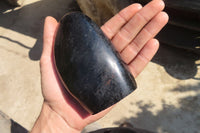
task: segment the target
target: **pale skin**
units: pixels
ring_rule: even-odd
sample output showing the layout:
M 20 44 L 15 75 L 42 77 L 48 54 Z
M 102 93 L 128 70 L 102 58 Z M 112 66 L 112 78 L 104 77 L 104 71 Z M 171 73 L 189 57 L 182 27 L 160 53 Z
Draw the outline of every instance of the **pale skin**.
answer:
M 155 54 L 159 48 L 159 44 L 158 40 L 154 39 L 155 35 L 165 26 L 168 21 L 168 15 L 162 11 L 164 8 L 164 2 L 161 0 L 154 0 L 150 2 L 150 3 L 143 7 L 139 4 L 133 4 L 125 8 L 104 24 L 101 28 L 105 35 L 110 39 L 114 46 L 121 56 L 122 60 L 126 63 L 129 68 L 132 75 L 136 78 L 142 71 Z M 56 30 L 58 23 L 55 19 L 51 17 L 47 17 L 45 20 L 43 41 L 43 50 L 40 62 L 41 72 L 42 92 L 44 99 L 44 101 L 41 112 L 31 132 L 32 133 L 63 133 L 61 132 L 70 133 L 80 133 L 84 127 L 91 123 L 96 121 L 101 118 L 105 115 L 110 111 L 112 107 L 109 108 L 95 115 L 90 114 L 82 108 L 80 104 L 69 94 L 63 92 L 63 87 L 55 71 L 54 65 L 52 59 L 52 53 L 54 41 Z

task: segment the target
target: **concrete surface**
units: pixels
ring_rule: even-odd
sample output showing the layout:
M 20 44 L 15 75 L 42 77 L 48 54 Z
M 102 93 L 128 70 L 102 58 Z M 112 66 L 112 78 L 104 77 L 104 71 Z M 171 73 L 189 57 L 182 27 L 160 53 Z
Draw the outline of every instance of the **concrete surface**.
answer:
M 2 112 L 0 112 L 0 132 L 3 133 L 28 133 L 28 130 L 27 130 L 17 123 L 11 119 L 6 115 Z
M 174 48 L 161 44 L 159 51 L 152 61 L 145 69 L 137 79 L 138 89 L 132 94 L 123 100 L 108 114 L 97 122 L 102 127 L 114 127 L 119 125 L 125 121 L 132 123 L 134 127 L 141 128 L 160 133 L 200 133 L 200 56 L 185 50 Z M 25 0 L 22 7 L 13 9 L 12 9 L 0 0 L 0 110 L 3 112 L 15 121 L 27 129 L 30 130 L 36 119 L 40 111 L 43 99 L 41 93 L 40 81 L 39 60 L 42 48 L 42 33 L 44 18 L 49 15 L 56 17 L 58 19 L 67 12 L 75 9 L 71 0 Z
M 11 123 L 11 122 L 8 116 L 7 116 L 1 112 L 0 113 L 0 131 L 3 133 L 10 133 Z

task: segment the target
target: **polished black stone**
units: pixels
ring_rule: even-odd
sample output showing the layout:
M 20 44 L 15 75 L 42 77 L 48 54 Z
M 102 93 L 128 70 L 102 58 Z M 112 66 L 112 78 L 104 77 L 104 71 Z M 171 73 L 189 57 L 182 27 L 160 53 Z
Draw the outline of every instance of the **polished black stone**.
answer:
M 111 42 L 105 36 L 98 26 L 93 22 L 86 16 L 79 12 L 74 12 L 64 16 L 60 21 L 56 36 L 54 49 L 55 63 L 57 70 L 61 80 L 67 89 L 83 106 L 86 109 L 93 114 L 95 114 L 107 108 L 116 103 L 125 97 L 129 94 L 136 89 L 136 84 L 134 79 L 121 60 L 119 56 L 112 46 Z

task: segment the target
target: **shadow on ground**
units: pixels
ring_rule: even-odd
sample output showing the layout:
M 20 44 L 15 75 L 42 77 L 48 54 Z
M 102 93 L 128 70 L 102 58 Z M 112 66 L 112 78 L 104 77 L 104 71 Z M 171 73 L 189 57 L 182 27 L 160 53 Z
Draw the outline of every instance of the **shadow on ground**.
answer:
M 3 36 L 0 36 L 0 38 L 3 38 L 16 43 L 17 44 L 27 49 L 30 49 L 29 54 L 30 59 L 33 60 L 39 60 L 41 55 L 42 49 L 42 38 L 43 30 L 44 20 L 46 16 L 52 16 L 59 20 L 64 14 L 68 12 L 80 10 L 75 1 L 75 0 L 43 0 L 27 5 L 21 7 L 23 8 L 14 8 L 3 1 L 0 1 L 0 27 L 3 27 L 23 34 L 37 39 L 37 41 L 33 47 L 31 48 L 21 42 L 17 42 L 11 38 L 7 38 Z
M 137 113 L 135 117 L 125 118 L 115 122 L 116 126 L 124 122 L 129 122 L 135 126 L 133 127 L 140 128 L 141 128 L 156 132 L 167 133 L 199 133 L 200 121 L 200 113 L 199 115 L 200 109 L 200 82 L 199 84 L 192 86 L 179 86 L 178 88 L 174 88 L 171 92 L 183 93 L 183 94 L 188 92 L 196 94 L 193 96 L 189 96 L 183 97 L 178 99 L 178 105 L 176 106 L 169 104 L 166 103 L 164 99 L 162 102 L 162 109 L 157 111 L 157 112 L 151 110 L 155 107 L 154 103 L 148 102 L 150 103 L 143 103 L 143 101 L 137 102 L 137 105 L 141 111 Z M 130 113 L 133 113 L 134 111 L 130 109 Z
M 17 123 L 15 121 L 11 120 L 11 133 L 28 133 L 28 130 L 27 130 L 23 127 Z
M 200 60 L 200 55 L 188 50 L 178 48 L 167 45 L 161 44 L 159 49 L 157 53 L 154 57 L 152 61 L 153 62 L 158 64 L 164 67 L 167 73 L 173 77 L 179 79 L 183 80 L 188 79 L 195 79 L 200 80 L 200 75 L 197 75 L 198 71 L 198 66 L 200 66 L 200 64 L 197 64 L 196 61 Z

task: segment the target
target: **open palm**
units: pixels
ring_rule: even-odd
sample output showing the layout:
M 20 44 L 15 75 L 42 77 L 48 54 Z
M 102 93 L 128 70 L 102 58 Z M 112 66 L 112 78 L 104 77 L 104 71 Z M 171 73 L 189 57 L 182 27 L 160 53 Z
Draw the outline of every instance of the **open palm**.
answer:
M 168 17 L 166 13 L 161 11 L 164 9 L 164 4 L 162 0 L 154 0 L 142 8 L 140 4 L 135 4 L 131 5 L 124 9 L 104 24 L 101 28 L 105 34 L 112 42 L 117 51 L 120 53 L 122 60 L 126 63 L 134 77 L 138 75 L 152 58 L 158 49 L 159 43 L 154 37 L 163 27 L 168 21 Z M 55 19 L 51 17 L 47 17 L 45 21 L 44 32 L 44 42 L 43 51 L 40 63 L 41 67 L 41 71 L 42 91 L 44 98 L 44 104 L 49 107 L 52 111 L 56 112 L 70 127 L 80 132 L 86 125 L 95 121 L 104 116 L 111 108 L 109 108 L 95 115 L 91 115 L 81 107 L 79 103 L 68 93 L 64 90 L 62 85 L 59 80 L 55 70 L 53 61 L 52 57 L 52 53 L 54 41 L 56 30 L 58 23 Z

